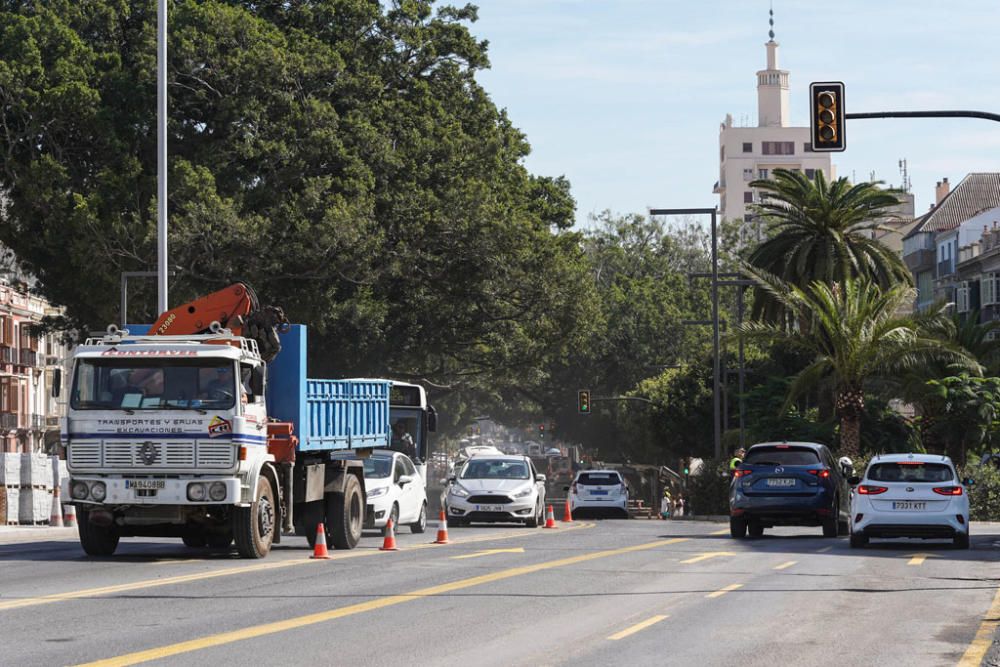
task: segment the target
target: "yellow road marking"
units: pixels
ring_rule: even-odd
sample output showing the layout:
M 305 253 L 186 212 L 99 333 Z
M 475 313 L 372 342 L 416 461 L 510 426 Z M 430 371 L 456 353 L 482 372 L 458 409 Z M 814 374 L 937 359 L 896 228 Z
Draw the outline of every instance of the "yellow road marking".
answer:
M 726 535 L 730 533 L 730 529 L 726 528 L 727 529 L 724 529 L 713 532 L 709 534 L 713 536 L 722 535 Z
M 833 546 L 827 546 L 817 550 L 816 553 L 825 553 L 831 551 L 833 548 Z
M 979 667 L 986 653 L 992 645 L 995 632 L 1000 622 L 1000 588 L 998 588 L 991 605 L 984 618 L 972 642 L 963 655 L 956 667 Z
M 0 602 L 0 611 L 70 600 L 108 595 L 118 593 L 234 575 L 240 575 L 290 567 L 311 565 L 325 562 L 304 557 L 301 559 L 277 561 L 228 568 L 206 572 L 153 579 L 143 580 L 123 584 L 58 593 L 44 596 L 23 598 Z M 520 531 L 461 539 L 450 542 L 450 545 L 547 534 L 540 531 Z M 331 554 L 330 560 L 339 560 L 392 553 L 373 549 Z M 432 548 L 442 546 L 429 543 L 400 548 L 400 552 Z M 595 523 L 580 523 L 566 529 L 567 531 L 594 527 Z
M 619 640 L 636 633 L 661 621 L 669 617 L 668 615 L 657 615 L 614 634 L 609 636 L 607 639 L 612 640 Z
M 935 554 L 921 553 L 914 554 L 910 554 L 911 558 L 908 562 L 908 565 L 922 565 L 927 558 L 934 558 L 939 557 Z
M 479 551 L 471 554 L 467 554 L 456 556 L 452 556 L 451 559 L 465 559 L 474 558 L 491 555 L 502 553 L 524 553 L 524 547 L 517 547 L 519 548 L 499 549 L 494 549 Z
M 733 591 L 742 587 L 744 584 L 731 584 L 719 590 L 709 594 L 704 597 L 709 598 L 717 598 L 722 596 L 729 592 Z
M 794 561 L 788 561 L 774 567 L 773 570 L 782 570 L 790 567 L 796 564 L 798 562 L 793 560 Z
M 595 552 L 524 566 L 512 568 L 397 595 L 393 595 L 327 611 L 240 629 L 88 663 L 78 667 L 107 667 L 132 665 L 286 631 L 392 606 L 411 601 L 551 569 L 604 558 L 656 548 L 685 541 L 690 538 L 675 538 L 615 549 Z
M 682 564 L 688 564 L 695 563 L 716 557 L 729 556 L 734 556 L 734 553 L 730 552 L 718 551 L 720 552 L 707 552 L 703 553 L 698 556 L 681 561 L 679 562 Z

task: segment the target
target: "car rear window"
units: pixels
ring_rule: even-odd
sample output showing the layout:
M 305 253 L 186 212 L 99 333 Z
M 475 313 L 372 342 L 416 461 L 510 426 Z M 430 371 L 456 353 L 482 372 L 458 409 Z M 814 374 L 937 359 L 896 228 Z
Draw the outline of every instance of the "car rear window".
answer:
M 770 446 L 768 447 L 754 447 L 746 455 L 744 463 L 756 465 L 814 465 L 821 462 L 816 451 L 808 448 Z
M 581 473 L 577 481 L 578 484 L 585 485 L 611 485 L 620 484 L 620 477 L 615 473 Z
M 868 479 L 873 481 L 894 482 L 927 482 L 932 483 L 954 481 L 954 473 L 948 465 L 941 463 L 909 462 L 887 462 L 873 464 L 868 470 Z

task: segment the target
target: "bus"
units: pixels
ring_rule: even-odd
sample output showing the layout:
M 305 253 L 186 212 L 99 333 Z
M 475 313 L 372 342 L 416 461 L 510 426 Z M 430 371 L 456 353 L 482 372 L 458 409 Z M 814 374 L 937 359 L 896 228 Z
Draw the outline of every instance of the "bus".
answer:
M 414 463 L 426 483 L 427 478 L 426 471 L 430 453 L 428 434 L 437 430 L 437 412 L 428 403 L 425 389 L 419 385 L 393 380 L 390 390 L 390 428 L 392 433 L 396 433 L 399 428 L 396 424 L 401 424 L 403 430 L 413 438 L 415 449 Z

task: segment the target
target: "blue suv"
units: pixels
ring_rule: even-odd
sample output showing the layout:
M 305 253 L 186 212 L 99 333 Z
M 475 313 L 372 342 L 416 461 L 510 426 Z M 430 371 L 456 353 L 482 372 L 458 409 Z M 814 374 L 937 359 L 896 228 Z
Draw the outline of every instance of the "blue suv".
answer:
M 747 452 L 741 465 L 733 471 L 730 488 L 730 530 L 732 538 L 760 537 L 766 528 L 782 525 L 822 526 L 824 537 L 836 537 L 840 533 L 846 533 L 849 516 L 850 489 L 846 479 L 853 474 L 852 462 L 845 457 L 836 462 L 828 448 L 823 444 L 800 442 L 774 442 L 753 445 Z

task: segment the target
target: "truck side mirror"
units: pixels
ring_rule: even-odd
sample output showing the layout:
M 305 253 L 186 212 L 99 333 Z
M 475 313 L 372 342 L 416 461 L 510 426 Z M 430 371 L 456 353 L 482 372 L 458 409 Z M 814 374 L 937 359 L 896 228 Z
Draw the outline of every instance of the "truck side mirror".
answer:
M 251 393 L 255 396 L 264 396 L 266 376 L 266 366 L 261 365 L 253 368 L 251 372 L 250 385 Z
M 437 415 L 436 411 L 433 406 L 428 406 L 427 422 L 428 432 L 435 432 L 437 428 Z
M 51 393 L 52 397 L 58 398 L 61 392 L 62 372 L 62 368 L 55 368 L 53 371 L 53 383 L 51 389 Z

